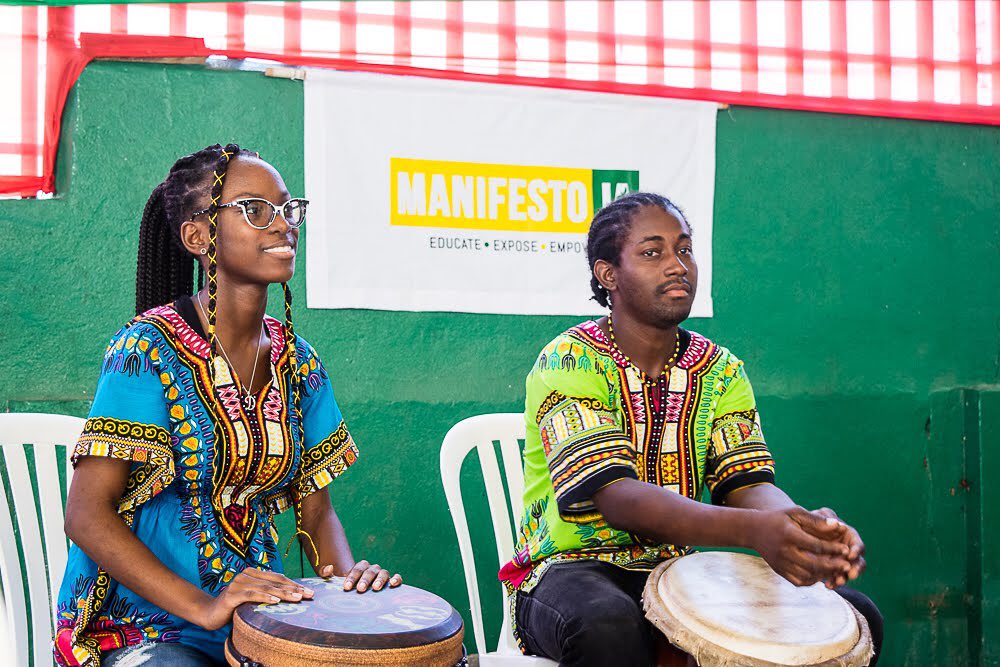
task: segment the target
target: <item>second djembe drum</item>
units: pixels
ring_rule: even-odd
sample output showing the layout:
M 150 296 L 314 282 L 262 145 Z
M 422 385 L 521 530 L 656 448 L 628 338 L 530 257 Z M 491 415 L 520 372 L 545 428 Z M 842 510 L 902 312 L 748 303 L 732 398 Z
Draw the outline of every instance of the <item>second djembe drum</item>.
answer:
M 751 555 L 722 552 L 704 552 L 665 561 L 650 574 L 642 597 L 647 618 L 659 629 L 670 643 L 683 651 L 702 667 L 864 667 L 873 656 L 872 640 L 865 618 L 841 597 L 821 584 L 798 588 L 774 572 L 763 559 Z

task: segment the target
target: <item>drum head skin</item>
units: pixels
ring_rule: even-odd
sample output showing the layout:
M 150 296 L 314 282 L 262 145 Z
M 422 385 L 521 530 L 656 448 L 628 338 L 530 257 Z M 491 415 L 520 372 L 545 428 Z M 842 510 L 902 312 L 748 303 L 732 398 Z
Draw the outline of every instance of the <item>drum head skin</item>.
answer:
M 848 667 L 866 665 L 871 657 L 871 638 L 863 618 L 842 598 L 819 583 L 809 587 L 796 587 L 776 573 L 758 556 L 725 552 L 703 552 L 671 560 L 662 564 L 651 574 L 644 593 L 644 605 L 649 619 L 675 644 L 695 657 L 700 665 L 795 666 L 841 665 Z
M 309 578 L 294 580 L 315 591 L 314 599 L 274 604 L 246 603 L 237 608 L 236 615 L 250 627 L 268 635 L 312 646 L 365 650 L 389 648 L 396 649 L 428 645 L 445 640 L 462 631 L 462 620 L 459 614 L 442 598 L 421 589 L 406 585 L 361 593 L 343 590 L 343 577 L 333 577 L 329 579 Z

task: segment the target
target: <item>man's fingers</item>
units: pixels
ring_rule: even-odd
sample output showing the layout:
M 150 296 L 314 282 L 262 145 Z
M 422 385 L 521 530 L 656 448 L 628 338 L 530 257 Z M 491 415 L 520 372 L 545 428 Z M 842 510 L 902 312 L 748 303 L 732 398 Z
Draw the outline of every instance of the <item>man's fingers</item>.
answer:
M 832 573 L 837 572 L 846 574 L 850 568 L 851 562 L 844 556 L 813 555 L 814 561 L 817 567 L 821 569 Z
M 395 574 L 389 579 L 389 586 L 392 588 L 397 587 L 401 585 L 403 580 L 401 575 Z
M 815 578 L 803 567 L 793 562 L 787 562 L 779 574 L 796 586 L 801 586 L 810 585 L 815 582 Z
M 848 537 L 849 551 L 848 558 L 853 561 L 865 554 L 865 546 L 858 533 L 855 529 L 851 528 L 849 530 Z
M 834 539 L 843 535 L 846 529 L 846 525 L 834 517 L 828 516 L 820 516 L 814 513 L 803 511 L 798 511 L 790 514 L 791 518 L 805 531 L 817 537 L 828 539 Z
M 825 555 L 846 557 L 848 553 L 848 549 L 846 545 L 838 541 L 821 539 L 803 530 L 795 531 L 790 536 L 791 543 L 801 549 L 812 552 L 816 554 Z
M 832 580 L 841 575 L 846 575 L 850 564 L 844 559 L 831 556 L 824 556 L 800 549 L 791 549 L 789 556 L 791 561 L 808 571 L 813 582 L 821 580 Z
M 866 567 L 866 562 L 863 557 L 859 557 L 856 561 L 853 562 L 847 576 L 848 576 L 849 580 L 853 580 L 860 576 L 864 571 Z

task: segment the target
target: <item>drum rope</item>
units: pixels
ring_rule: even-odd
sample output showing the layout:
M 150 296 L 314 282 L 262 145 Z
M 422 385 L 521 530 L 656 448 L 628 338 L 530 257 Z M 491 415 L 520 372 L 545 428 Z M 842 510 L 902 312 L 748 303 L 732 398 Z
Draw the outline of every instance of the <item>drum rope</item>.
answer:
M 235 648 L 231 633 L 227 640 L 227 647 L 228 651 L 234 659 L 238 660 L 238 667 L 265 667 L 262 663 L 257 662 L 245 656 Z

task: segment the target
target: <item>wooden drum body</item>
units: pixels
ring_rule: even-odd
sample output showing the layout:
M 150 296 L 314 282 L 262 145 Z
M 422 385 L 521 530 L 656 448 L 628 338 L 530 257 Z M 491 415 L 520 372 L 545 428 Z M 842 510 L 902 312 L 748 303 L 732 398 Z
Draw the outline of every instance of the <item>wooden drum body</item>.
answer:
M 865 618 L 841 597 L 821 584 L 805 587 L 796 587 L 776 573 L 760 557 L 726 552 L 705 552 L 665 561 L 652 572 L 644 589 L 643 603 L 647 618 L 663 633 L 668 641 L 687 653 L 702 667 L 865 667 L 873 655 L 871 636 Z
M 454 667 L 463 662 L 463 625 L 460 615 L 444 600 L 429 592 L 410 586 L 360 593 L 343 590 L 343 578 L 334 577 L 328 580 L 312 578 L 296 580 L 316 592 L 314 599 L 295 603 L 262 604 L 248 603 L 241 605 L 234 614 L 232 635 L 226 647 L 226 659 L 232 667 L 255 663 L 265 667 L 304 667 L 308 666 L 355 667 L 382 665 L 389 667 Z

